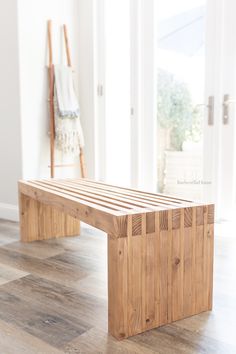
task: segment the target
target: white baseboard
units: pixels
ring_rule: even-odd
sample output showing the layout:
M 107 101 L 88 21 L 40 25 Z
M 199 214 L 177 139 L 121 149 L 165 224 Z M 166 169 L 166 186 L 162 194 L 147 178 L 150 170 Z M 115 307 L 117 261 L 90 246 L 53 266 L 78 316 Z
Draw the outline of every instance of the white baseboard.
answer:
M 18 206 L 16 205 L 8 204 L 4 203 L 0 203 L 0 219 L 4 219 L 12 221 L 19 221 L 18 208 Z

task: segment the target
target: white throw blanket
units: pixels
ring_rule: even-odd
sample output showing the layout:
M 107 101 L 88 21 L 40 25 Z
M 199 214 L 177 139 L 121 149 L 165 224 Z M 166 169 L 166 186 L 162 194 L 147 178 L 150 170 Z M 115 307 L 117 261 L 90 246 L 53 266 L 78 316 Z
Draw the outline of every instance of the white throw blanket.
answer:
M 80 121 L 80 116 L 79 105 L 78 100 L 76 96 L 74 87 L 73 78 L 72 68 L 67 66 L 61 65 L 56 65 L 55 68 L 54 111 L 55 111 L 55 124 L 56 146 L 59 150 L 65 153 L 70 153 L 74 155 L 79 155 L 80 149 L 84 147 L 84 138 L 82 129 Z

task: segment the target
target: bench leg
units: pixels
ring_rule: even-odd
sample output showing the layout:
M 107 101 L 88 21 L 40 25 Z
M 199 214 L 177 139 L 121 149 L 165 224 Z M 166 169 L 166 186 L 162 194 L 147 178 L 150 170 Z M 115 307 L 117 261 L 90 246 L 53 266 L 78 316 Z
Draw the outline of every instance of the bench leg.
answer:
M 171 322 L 208 310 L 212 309 L 212 277 L 213 255 L 213 225 L 210 220 L 211 212 L 207 213 L 207 207 L 200 207 L 199 209 L 193 208 L 179 209 L 167 212 L 151 213 L 147 216 L 139 215 L 128 216 L 128 237 L 118 237 L 108 236 L 108 327 L 109 333 L 119 340 Z
M 30 242 L 38 240 L 46 240 L 51 238 L 55 238 L 67 236 L 75 236 L 79 235 L 80 231 L 80 221 L 58 210 L 51 206 L 46 205 L 35 200 L 19 192 L 19 206 L 20 222 L 20 226 L 21 242 Z

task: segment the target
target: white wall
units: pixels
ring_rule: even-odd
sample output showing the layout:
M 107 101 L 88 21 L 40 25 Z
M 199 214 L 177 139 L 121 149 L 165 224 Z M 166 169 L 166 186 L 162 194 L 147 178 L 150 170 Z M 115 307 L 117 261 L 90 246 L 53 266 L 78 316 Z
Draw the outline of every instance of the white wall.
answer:
M 75 71 L 75 79 L 80 99 L 81 113 L 81 119 L 85 135 L 85 155 L 89 177 L 93 177 L 94 171 L 94 121 L 93 102 L 94 98 L 93 67 L 93 0 L 42 0 L 38 1 L 26 0 L 11 0 L 0 3 L 0 33 L 1 45 L 0 68 L 1 85 L 0 114 L 1 123 L 0 146 L 0 218 L 17 219 L 17 180 L 23 177 L 24 179 L 50 177 L 50 171 L 48 167 L 50 162 L 48 129 L 49 131 L 48 96 L 48 80 L 46 67 L 48 58 L 47 39 L 47 20 L 51 19 L 53 23 L 53 45 L 54 63 L 66 62 L 62 29 L 63 23 L 67 24 L 71 50 L 72 64 Z M 74 177 L 79 175 L 79 158 L 78 167 L 74 169 L 68 168 L 56 169 L 56 176 Z M 73 162 L 61 158 L 60 154 L 57 154 L 57 162 Z
M 0 41 L 1 45 L 0 66 L 0 78 L 1 82 L 0 89 L 0 218 L 13 219 L 17 219 L 17 210 L 16 206 L 18 197 L 17 188 L 17 180 L 21 178 L 22 172 L 21 140 L 20 135 L 20 110 L 19 87 L 18 54 L 17 31 L 17 9 L 15 0 L 0 1 Z
M 23 177 L 27 179 L 49 177 L 50 171 L 48 167 L 50 163 L 48 129 L 49 131 L 48 96 L 48 74 L 46 65 L 48 64 L 47 37 L 47 20 L 52 19 L 52 28 L 54 64 L 66 62 L 63 37 L 62 26 L 65 22 L 68 26 L 69 38 L 71 44 L 71 53 L 73 66 L 75 70 L 75 79 L 78 79 L 78 55 L 79 51 L 78 30 L 78 1 L 74 0 L 42 0 L 38 1 L 26 0 L 18 0 L 19 31 L 20 74 L 21 106 L 22 128 L 23 164 Z M 73 175 L 73 169 L 56 169 L 56 176 Z M 57 154 L 57 162 L 61 163 L 62 161 L 59 154 Z
M 94 178 L 96 173 L 95 161 L 96 151 L 96 140 L 95 107 L 94 105 L 96 92 L 94 62 L 94 15 L 94 7 L 96 0 L 77 0 L 78 6 L 78 11 L 76 17 L 76 22 L 78 25 L 78 35 L 76 40 L 78 44 L 79 82 L 78 80 L 81 114 L 81 121 L 85 137 L 85 160 L 89 178 Z
M 106 182 L 129 186 L 131 182 L 131 178 L 130 137 L 130 39 L 129 35 L 130 31 L 130 10 L 129 1 L 125 0 L 115 1 L 117 0 L 105 0 L 105 63 L 106 67 L 105 74 L 105 93 L 106 97 L 105 101 L 106 137 Z
M 139 179 L 138 188 L 149 191 L 155 192 L 157 189 L 157 158 L 156 151 L 157 153 L 156 140 L 157 136 L 156 117 L 156 106 L 155 96 L 156 98 L 155 89 L 156 83 L 155 78 L 156 74 L 155 57 L 155 48 L 154 43 L 156 43 L 155 24 L 154 17 L 156 1 L 152 0 L 140 0 L 140 14 L 141 12 L 140 21 L 140 84 L 140 118 L 141 118 L 139 142 L 140 146 L 139 167 Z

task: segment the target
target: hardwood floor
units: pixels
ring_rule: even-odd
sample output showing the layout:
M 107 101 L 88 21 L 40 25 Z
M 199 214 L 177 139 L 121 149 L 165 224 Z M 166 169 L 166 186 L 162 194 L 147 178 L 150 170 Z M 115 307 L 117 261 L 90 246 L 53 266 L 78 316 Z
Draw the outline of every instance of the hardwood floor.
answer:
M 18 224 L 1 220 L 0 225 L 0 354 L 21 354 L 98 353 L 114 354 L 119 353 L 134 353 L 141 354 L 146 353 L 173 354 L 186 353 L 227 354 L 236 353 L 236 235 L 232 226 L 224 224 L 216 225 L 214 279 L 214 303 L 212 312 L 204 313 L 144 333 L 122 341 L 117 341 L 107 334 L 107 239 L 103 233 L 86 227 L 82 227 L 80 237 L 74 237 L 23 244 L 19 242 L 19 229 Z

